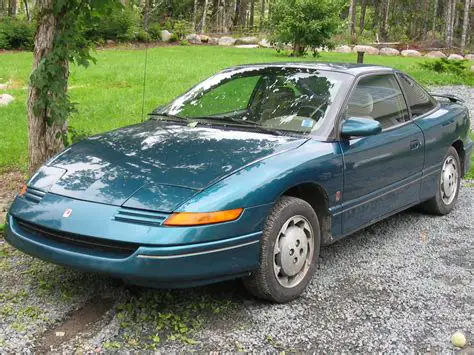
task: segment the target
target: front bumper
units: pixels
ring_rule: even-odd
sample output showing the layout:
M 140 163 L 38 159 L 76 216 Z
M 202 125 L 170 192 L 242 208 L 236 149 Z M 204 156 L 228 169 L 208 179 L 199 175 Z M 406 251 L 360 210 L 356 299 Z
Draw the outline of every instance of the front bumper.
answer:
M 247 274 L 258 266 L 260 253 L 259 242 L 262 232 L 257 232 L 220 240 L 183 245 L 169 246 L 140 246 L 131 255 L 124 257 L 115 257 L 104 255 L 99 252 L 83 252 L 57 241 L 50 240 L 23 228 L 16 218 L 8 214 L 5 232 L 6 241 L 18 249 L 30 255 L 53 263 L 87 271 L 103 273 L 122 278 L 134 283 L 158 287 L 179 287 L 210 283 L 241 276 Z

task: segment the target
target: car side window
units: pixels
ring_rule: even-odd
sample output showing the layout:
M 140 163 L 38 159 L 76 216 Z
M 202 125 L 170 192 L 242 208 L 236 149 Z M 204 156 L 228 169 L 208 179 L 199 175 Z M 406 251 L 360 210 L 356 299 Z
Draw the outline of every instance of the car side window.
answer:
M 353 117 L 359 117 L 371 119 L 379 121 L 384 129 L 386 129 L 401 124 L 409 120 L 408 109 L 400 87 L 394 75 L 390 74 L 386 75 L 374 75 L 362 78 L 358 83 L 351 95 L 346 110 L 346 118 Z
M 419 85 L 412 79 L 404 74 L 398 73 L 400 80 L 402 86 L 406 94 L 407 101 L 412 113 L 412 117 L 417 117 L 427 113 L 435 108 L 437 105 L 436 101 Z

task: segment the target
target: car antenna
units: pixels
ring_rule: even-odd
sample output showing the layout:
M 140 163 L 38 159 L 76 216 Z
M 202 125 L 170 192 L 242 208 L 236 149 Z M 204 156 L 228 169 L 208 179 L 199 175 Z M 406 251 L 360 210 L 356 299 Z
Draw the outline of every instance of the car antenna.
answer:
M 148 42 L 146 42 L 145 45 L 145 63 L 144 68 L 143 87 L 142 107 L 142 113 L 141 122 L 144 122 L 145 120 L 145 101 L 146 83 L 147 71 L 148 51 Z

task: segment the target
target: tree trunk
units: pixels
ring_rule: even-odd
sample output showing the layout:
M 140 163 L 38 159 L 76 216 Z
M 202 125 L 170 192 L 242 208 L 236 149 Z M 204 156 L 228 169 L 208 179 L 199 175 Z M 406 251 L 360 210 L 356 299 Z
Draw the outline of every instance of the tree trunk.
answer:
M 382 18 L 383 18 L 380 31 L 382 41 L 386 41 L 388 37 L 388 23 L 390 7 L 390 0 L 384 0 L 383 7 L 381 10 L 382 12 Z
M 367 0 L 362 0 L 361 5 L 361 12 L 359 26 L 359 33 L 362 34 L 364 30 L 365 24 L 365 18 L 367 6 Z
M 469 22 L 470 6 L 471 0 L 465 0 L 464 13 L 463 24 L 461 40 L 461 49 L 464 50 L 466 46 L 467 34 L 468 32 Z
M 445 16 L 446 28 L 445 38 L 446 46 L 451 49 L 452 43 L 452 6 L 453 0 L 449 0 L 446 5 L 446 12 Z
M 434 0 L 434 8 L 433 15 L 432 30 L 432 34 L 433 38 L 435 36 L 436 28 L 436 23 L 438 8 L 438 0 Z
M 255 0 L 251 0 L 250 5 L 250 12 L 249 25 L 251 30 L 253 31 L 254 27 L 255 13 Z
M 194 0 L 193 18 L 193 31 L 196 32 L 197 30 L 197 22 L 196 24 L 197 18 L 198 1 L 199 0 Z
M 204 33 L 206 30 L 206 21 L 208 6 L 208 0 L 205 0 L 204 3 L 202 19 L 202 22 L 201 33 Z
M 265 0 L 261 0 L 261 6 L 260 23 L 260 31 L 263 31 L 265 24 Z
M 66 123 L 61 124 L 55 123 L 48 124 L 49 112 L 48 108 L 39 112 L 34 112 L 35 103 L 39 100 L 39 94 L 37 90 L 30 85 L 28 100 L 28 133 L 29 171 L 33 172 L 39 168 L 44 162 L 64 148 L 63 136 L 67 131 L 67 127 Z M 53 0 L 43 0 L 38 2 L 38 24 L 35 39 L 33 70 L 36 69 L 41 61 L 52 52 L 57 28 L 57 20 L 53 14 Z M 67 61 L 60 64 L 66 78 L 69 74 Z
M 349 10 L 348 17 L 348 31 L 351 38 L 351 41 L 354 42 L 355 26 L 355 22 L 356 4 L 356 0 L 350 0 Z
M 9 4 L 8 13 L 9 16 L 15 17 L 17 13 L 17 0 L 9 0 Z

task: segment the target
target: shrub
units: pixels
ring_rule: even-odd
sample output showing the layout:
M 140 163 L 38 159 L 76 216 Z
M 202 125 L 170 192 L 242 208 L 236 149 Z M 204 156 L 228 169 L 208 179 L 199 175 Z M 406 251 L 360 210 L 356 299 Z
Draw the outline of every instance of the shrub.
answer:
M 150 34 L 143 29 L 139 29 L 135 34 L 134 38 L 136 41 L 145 42 L 149 42 L 151 41 L 151 37 Z
M 271 27 L 274 33 L 273 42 L 293 43 L 293 55 L 303 55 L 306 51 L 307 47 L 315 47 L 325 46 L 332 47 L 330 39 L 337 29 L 341 21 L 339 15 L 343 5 L 340 0 L 276 0 L 272 11 L 272 15 L 270 19 Z
M 176 33 L 172 33 L 170 37 L 169 42 L 175 42 L 179 41 L 179 38 L 177 34 Z
M 162 29 L 160 24 L 156 23 L 153 24 L 148 27 L 148 33 L 152 41 L 153 40 L 161 40 L 161 31 Z
M 137 32 L 137 24 L 139 21 L 139 15 L 133 9 L 125 8 L 114 8 L 110 15 L 102 17 L 101 21 L 97 21 L 93 26 L 85 29 L 85 37 L 91 40 L 97 41 L 101 40 L 113 40 L 126 41 L 135 39 L 135 36 Z
M 468 71 L 467 64 L 467 60 L 460 61 L 454 60 L 449 60 L 445 58 L 441 58 L 434 61 L 430 61 L 424 62 L 419 64 L 422 68 L 439 73 L 448 73 L 461 76 L 473 75 Z
M 173 32 L 177 35 L 180 40 L 184 38 L 188 34 L 192 32 L 192 25 L 190 22 L 183 20 L 178 20 L 173 23 Z
M 186 46 L 190 45 L 189 41 L 188 41 L 185 39 L 180 41 L 180 45 L 185 46 Z
M 34 38 L 34 25 L 26 21 L 9 18 L 4 19 L 0 20 L 0 49 L 8 49 L 6 50 L 17 49 L 28 50 L 33 48 Z

